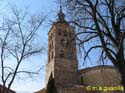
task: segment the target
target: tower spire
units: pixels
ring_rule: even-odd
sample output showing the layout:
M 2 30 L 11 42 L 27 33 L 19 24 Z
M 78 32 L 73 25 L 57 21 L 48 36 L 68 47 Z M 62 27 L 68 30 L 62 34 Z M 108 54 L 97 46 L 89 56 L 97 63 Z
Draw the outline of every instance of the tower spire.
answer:
M 60 6 L 60 10 L 62 10 L 62 2 L 63 1 L 59 0 Z
M 62 8 L 62 4 L 61 0 L 59 0 L 60 2 L 59 1 L 60 5 L 60 9 L 58 13 L 58 17 L 57 21 L 60 22 L 66 22 L 64 12 L 63 14 Z

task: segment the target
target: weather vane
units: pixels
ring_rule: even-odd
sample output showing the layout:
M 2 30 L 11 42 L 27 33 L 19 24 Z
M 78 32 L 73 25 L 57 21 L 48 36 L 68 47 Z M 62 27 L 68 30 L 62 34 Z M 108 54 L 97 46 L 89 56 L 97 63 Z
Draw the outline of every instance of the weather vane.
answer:
M 62 0 L 59 0 L 60 5 L 60 9 L 62 9 Z

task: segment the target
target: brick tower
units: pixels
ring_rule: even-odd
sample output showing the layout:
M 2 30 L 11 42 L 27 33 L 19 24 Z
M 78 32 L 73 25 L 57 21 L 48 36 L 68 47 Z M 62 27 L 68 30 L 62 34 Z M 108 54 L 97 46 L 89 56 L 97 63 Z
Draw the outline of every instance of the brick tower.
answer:
M 50 80 L 54 80 L 54 84 L 56 88 L 60 88 L 72 85 L 77 83 L 78 82 L 77 77 L 77 71 L 78 67 L 76 51 L 74 35 L 75 35 L 74 28 L 68 24 L 66 20 L 65 21 L 65 16 L 61 9 L 60 10 L 58 14 L 58 18 L 56 22 L 54 22 L 48 34 L 48 61 L 46 73 L 46 84 L 48 84 Z

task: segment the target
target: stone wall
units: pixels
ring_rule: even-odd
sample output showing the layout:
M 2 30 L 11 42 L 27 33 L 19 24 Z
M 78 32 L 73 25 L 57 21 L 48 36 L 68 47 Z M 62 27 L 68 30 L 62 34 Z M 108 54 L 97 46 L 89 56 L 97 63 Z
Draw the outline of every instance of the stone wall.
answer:
M 84 85 L 99 86 L 116 86 L 120 85 L 120 78 L 119 74 L 114 67 L 110 66 L 106 66 L 102 67 L 103 66 L 96 66 L 98 67 L 94 67 L 81 70 L 81 75 L 83 78 L 83 83 Z

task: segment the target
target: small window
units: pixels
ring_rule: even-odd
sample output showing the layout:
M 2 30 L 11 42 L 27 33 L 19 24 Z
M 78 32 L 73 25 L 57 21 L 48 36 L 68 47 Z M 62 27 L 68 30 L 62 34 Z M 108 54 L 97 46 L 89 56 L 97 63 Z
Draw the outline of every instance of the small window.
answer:
M 60 53 L 60 58 L 64 58 L 64 51 L 61 50 Z
M 60 58 L 64 58 L 64 54 L 62 53 L 60 53 Z
M 61 29 L 58 29 L 58 35 L 61 35 Z
M 62 40 L 60 41 L 62 46 L 66 45 L 65 44 L 65 40 L 64 39 L 60 39 Z

